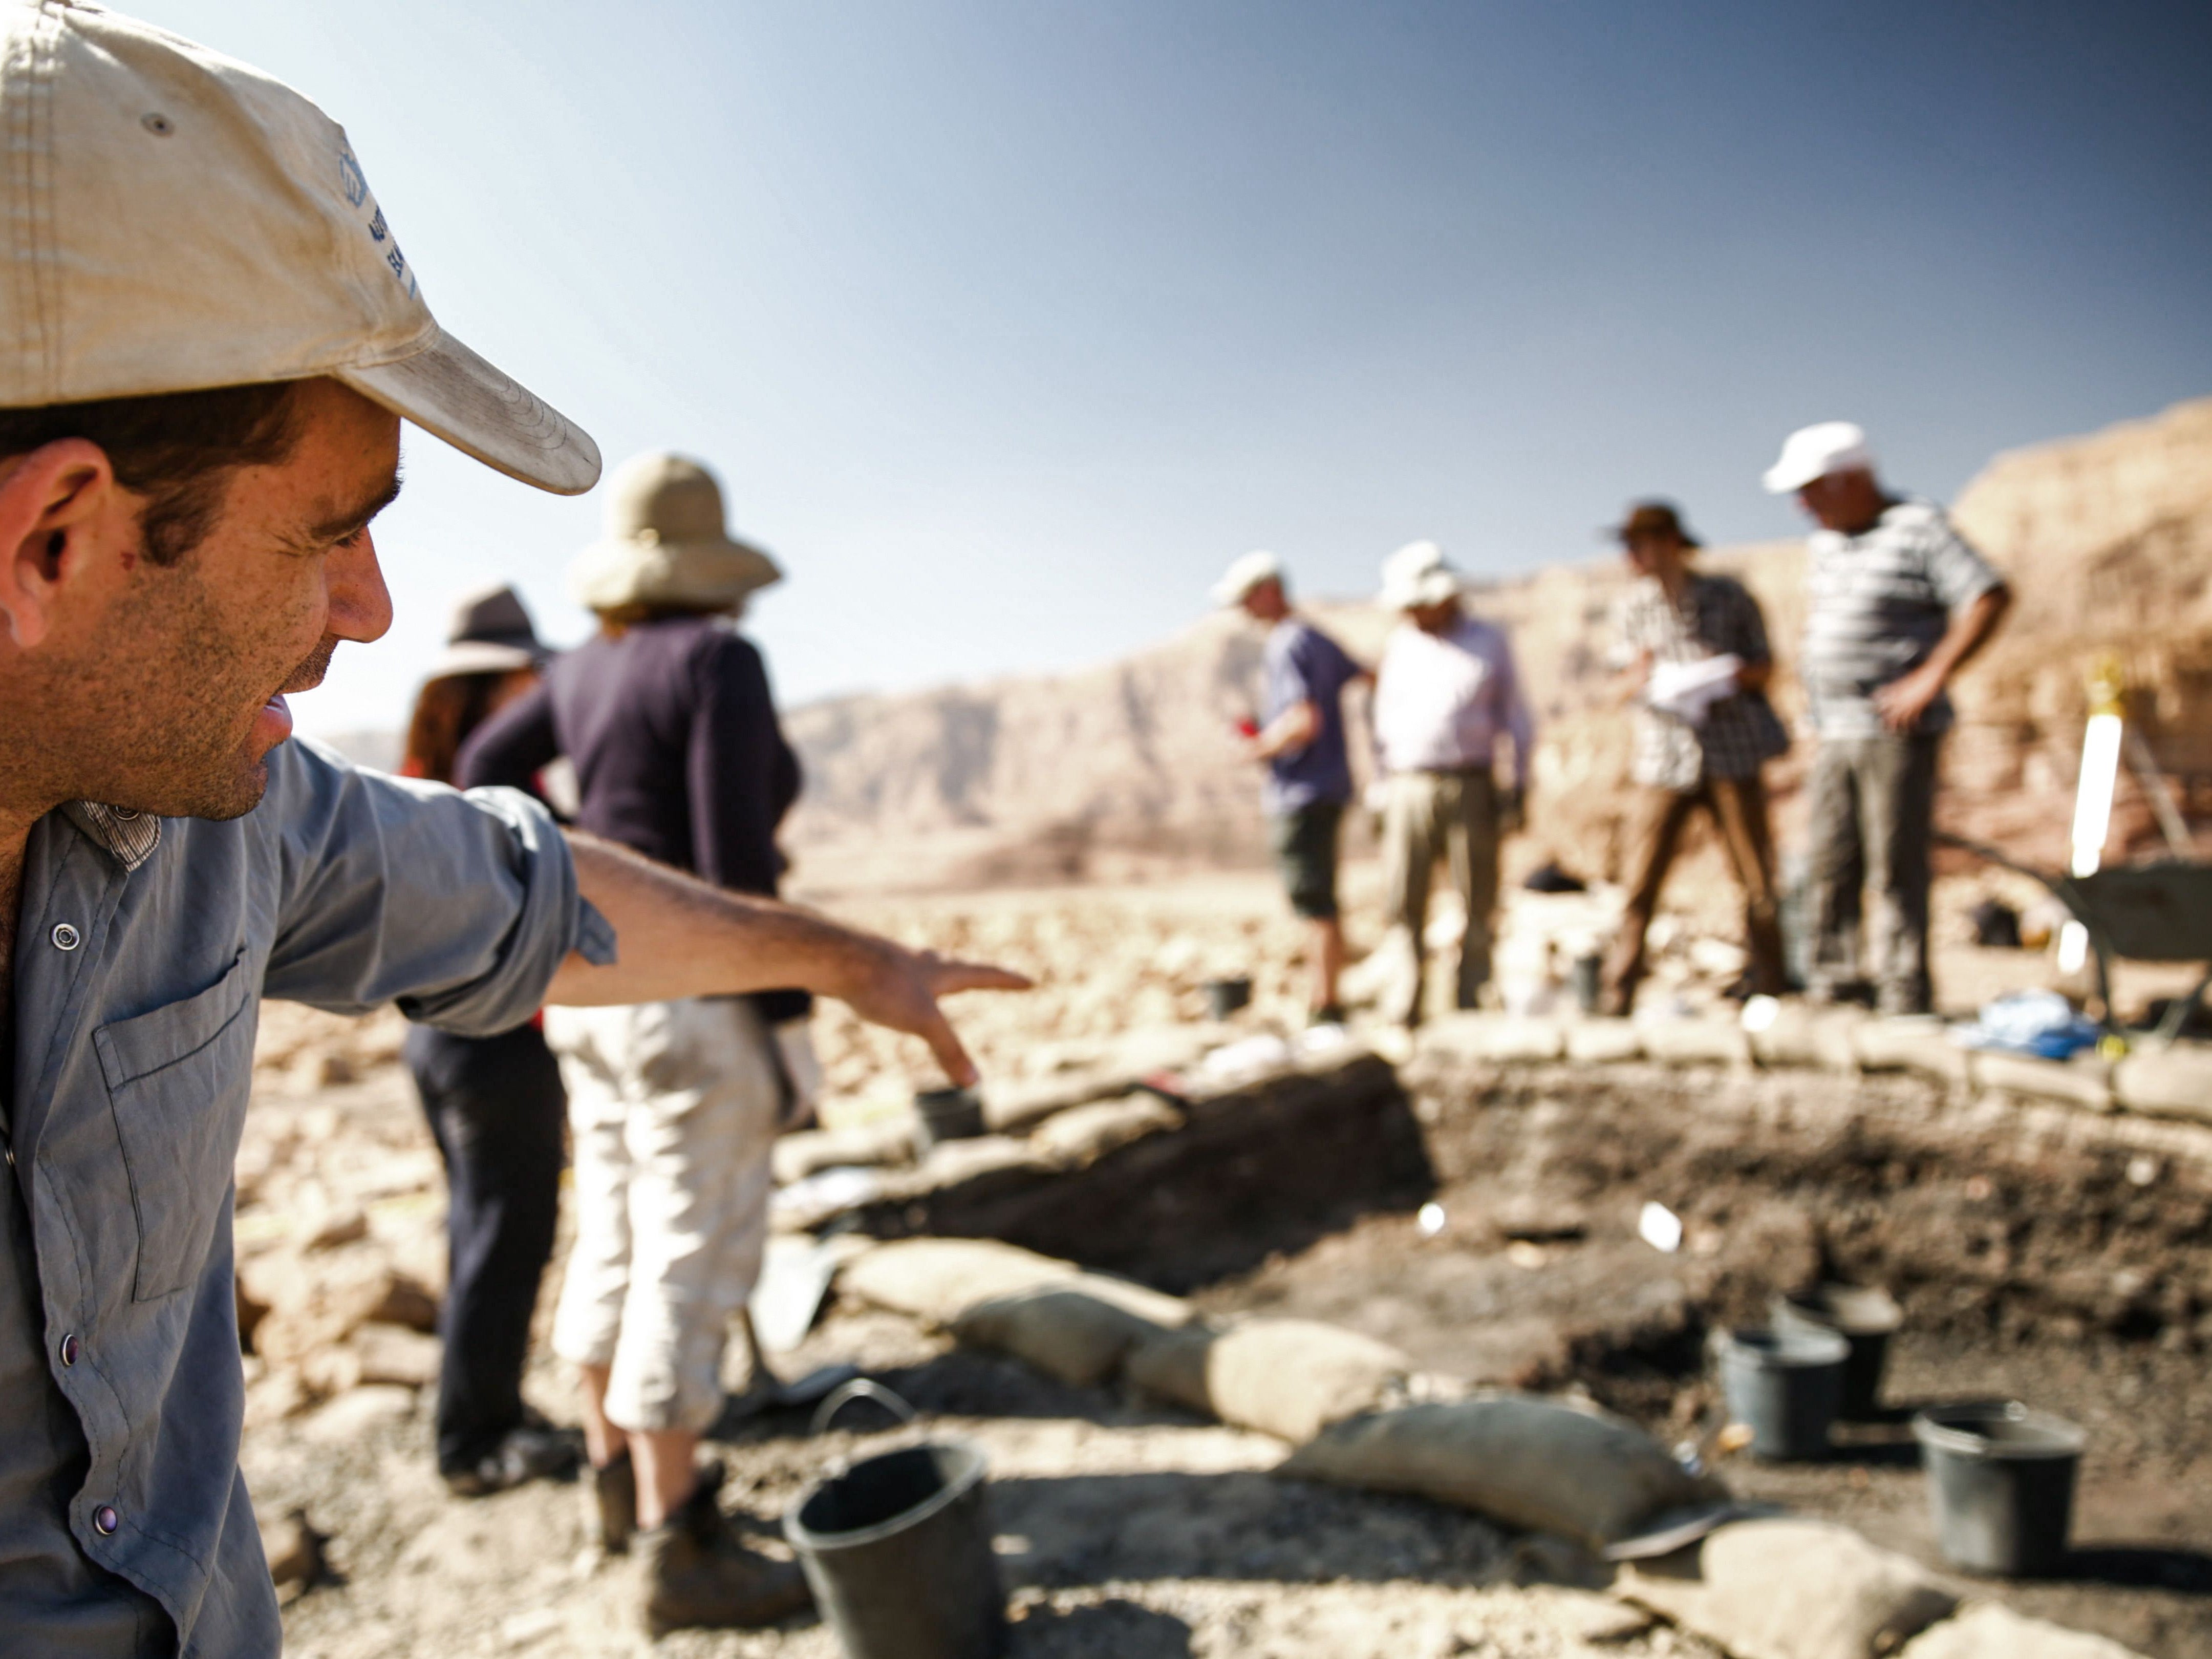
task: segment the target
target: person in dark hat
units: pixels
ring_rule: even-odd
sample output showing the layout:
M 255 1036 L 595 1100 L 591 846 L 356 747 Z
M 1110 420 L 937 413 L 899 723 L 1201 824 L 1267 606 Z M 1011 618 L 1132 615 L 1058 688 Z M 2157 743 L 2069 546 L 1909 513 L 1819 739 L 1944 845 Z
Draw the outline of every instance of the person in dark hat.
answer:
M 1687 821 L 1699 811 L 1710 815 L 1744 896 L 1748 968 L 1739 988 L 1746 994 L 1778 994 L 1785 986 L 1763 764 L 1788 748 L 1788 738 L 1765 694 L 1772 663 L 1762 612 L 1747 588 L 1732 578 L 1692 568 L 1691 555 L 1699 545 L 1671 502 L 1651 501 L 1638 504 L 1612 533 L 1621 544 L 1636 577 L 1616 616 L 1637 696 L 1632 779 L 1637 792 L 1626 875 L 1628 899 L 1605 978 L 1603 1001 L 1607 1012 L 1629 1013 L 1644 969 L 1644 937 Z
M 448 1175 L 448 1283 L 439 1320 L 442 1349 L 434 1437 L 439 1470 L 450 1491 L 471 1498 L 504 1490 L 532 1479 L 572 1474 L 578 1461 L 577 1442 L 528 1411 L 520 1393 L 532 1314 L 556 1236 L 566 1102 L 558 1069 L 536 1018 L 495 1036 L 467 1036 L 413 1024 L 403 1049 Z M 458 606 L 445 652 L 417 694 L 399 774 L 447 784 L 461 782 L 456 757 L 479 725 L 536 684 L 545 653 L 516 592 L 505 584 L 467 596 Z

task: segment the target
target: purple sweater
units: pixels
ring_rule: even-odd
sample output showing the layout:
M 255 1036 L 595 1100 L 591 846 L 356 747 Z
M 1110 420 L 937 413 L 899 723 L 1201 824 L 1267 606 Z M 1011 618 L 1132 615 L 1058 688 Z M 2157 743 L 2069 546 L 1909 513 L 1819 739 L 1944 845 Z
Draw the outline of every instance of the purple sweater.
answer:
M 784 866 L 775 840 L 776 827 L 799 793 L 800 767 L 778 726 L 763 661 L 752 644 L 714 619 L 683 616 L 636 624 L 615 639 L 599 635 L 550 663 L 540 684 L 480 726 L 456 757 L 456 779 L 465 787 L 498 783 L 527 787 L 538 769 L 564 753 L 575 768 L 580 793 L 579 827 L 734 891 L 774 896 Z M 771 1019 L 794 1018 L 807 1006 L 804 993 L 778 992 L 762 1000 Z

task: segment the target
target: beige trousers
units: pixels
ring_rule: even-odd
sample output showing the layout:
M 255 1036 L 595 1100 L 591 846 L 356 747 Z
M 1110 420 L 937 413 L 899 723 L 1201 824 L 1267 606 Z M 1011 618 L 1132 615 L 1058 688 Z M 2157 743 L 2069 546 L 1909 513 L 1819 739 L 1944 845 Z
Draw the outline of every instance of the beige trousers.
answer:
M 1490 978 L 1493 916 L 1498 889 L 1498 801 L 1493 778 L 1485 772 L 1399 772 L 1389 776 L 1384 823 L 1387 898 L 1409 963 L 1384 1014 L 1410 1025 L 1420 1022 L 1425 951 L 1424 941 L 1434 867 L 1442 860 L 1465 906 L 1468 919 L 1456 968 L 1455 1006 L 1475 1007 L 1477 993 Z
M 747 1300 L 760 1272 L 781 1088 L 771 1036 L 754 1006 L 740 999 L 703 999 L 620 1007 L 549 1009 L 545 1036 L 562 1063 L 573 1134 L 577 1228 L 555 1321 L 554 1349 L 570 1362 L 611 1369 L 605 1405 L 609 1419 L 627 1431 L 707 1431 L 721 1410 L 720 1364 L 731 1322 Z

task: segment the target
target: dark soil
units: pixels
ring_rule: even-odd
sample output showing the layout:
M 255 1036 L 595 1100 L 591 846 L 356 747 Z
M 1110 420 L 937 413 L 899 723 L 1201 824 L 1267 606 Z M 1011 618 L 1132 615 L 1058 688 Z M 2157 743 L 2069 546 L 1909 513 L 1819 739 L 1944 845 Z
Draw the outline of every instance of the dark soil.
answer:
M 1207 1308 L 1326 1318 L 1391 1340 L 1438 1372 L 1525 1387 L 1577 1387 L 1669 1438 L 1711 1447 L 1724 1420 L 1706 1358 L 1709 1334 L 1723 1325 L 1763 1322 L 1771 1297 L 1830 1277 L 1887 1286 L 1907 1316 L 1892 1351 L 1883 1421 L 1839 1428 L 1837 1455 L 1821 1464 L 1761 1465 L 1737 1454 L 1719 1463 L 1737 1492 L 1843 1520 L 1941 1567 L 1908 1417 L 1919 1403 L 2017 1396 L 2088 1429 L 2069 1574 L 2056 1583 L 2006 1584 L 2001 1594 L 2024 1611 L 2107 1634 L 2159 1659 L 2212 1654 L 2212 1386 L 2203 1381 L 2212 1318 L 2212 1132 L 2008 1101 L 1966 1102 L 1917 1079 L 1560 1066 L 1408 1073 L 1443 1230 L 1424 1237 L 1408 1188 L 1397 1205 L 1315 1241 L 1287 1224 L 1267 1261 L 1199 1291 Z M 1150 1264 L 1119 1245 L 1113 1267 L 1167 1284 L 1177 1279 L 1181 1228 L 1160 1227 Z M 1683 1249 L 1662 1255 L 1636 1236 L 1645 1201 L 1662 1202 L 1686 1223 Z M 1309 1186 L 1311 1167 L 1293 1139 L 1273 1152 Z M 1327 1150 L 1352 1186 L 1391 1185 L 1345 1165 L 1340 1136 Z M 1406 1158 L 1386 1133 L 1375 1150 L 1402 1182 Z M 1248 1239 L 1275 1224 L 1247 1210 Z

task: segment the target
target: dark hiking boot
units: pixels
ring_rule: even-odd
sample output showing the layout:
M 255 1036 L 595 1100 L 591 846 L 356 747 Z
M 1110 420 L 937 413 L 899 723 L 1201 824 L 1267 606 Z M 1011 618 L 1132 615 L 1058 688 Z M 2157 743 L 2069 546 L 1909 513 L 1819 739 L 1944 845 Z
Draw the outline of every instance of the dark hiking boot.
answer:
M 757 1627 L 774 1624 L 811 1606 L 811 1597 L 801 1570 L 796 1564 L 778 1562 L 745 1547 L 714 1501 L 722 1473 L 718 1464 L 702 1468 L 695 1492 L 660 1527 L 639 1534 L 635 1543 L 642 1580 L 642 1610 L 645 1625 L 654 1638 L 681 1627 Z
M 636 1529 L 636 1490 L 634 1464 L 627 1449 L 606 1467 L 592 1467 L 584 1495 L 586 1533 L 608 1554 L 624 1554 Z
M 566 1480 L 574 1477 L 580 1460 L 580 1440 L 575 1431 L 527 1422 L 508 1431 L 489 1453 L 470 1463 L 441 1471 L 448 1490 L 459 1498 L 477 1498 L 503 1492 L 534 1480 Z

